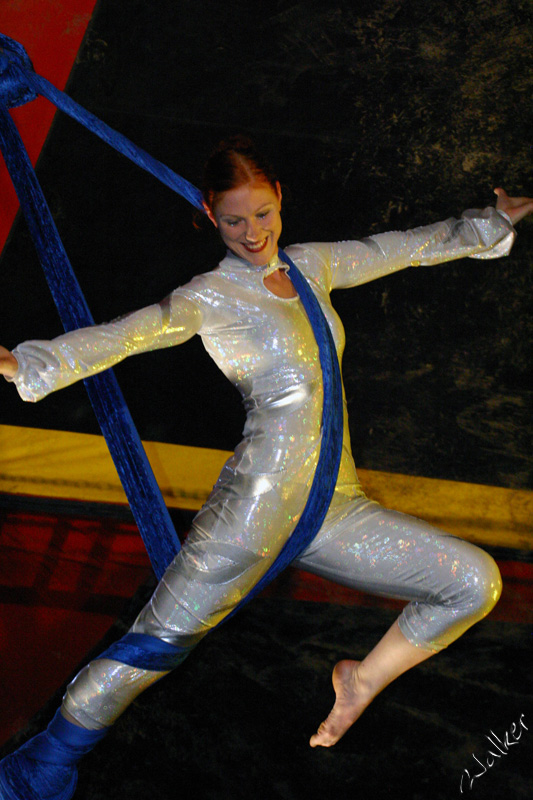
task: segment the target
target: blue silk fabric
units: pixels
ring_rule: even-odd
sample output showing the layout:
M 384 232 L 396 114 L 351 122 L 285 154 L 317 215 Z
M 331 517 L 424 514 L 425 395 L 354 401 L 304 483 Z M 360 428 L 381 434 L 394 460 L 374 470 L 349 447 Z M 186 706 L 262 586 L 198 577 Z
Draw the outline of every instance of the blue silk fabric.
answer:
M 51 290 L 66 331 L 94 324 L 30 162 L 7 108 L 27 102 L 41 94 L 127 157 L 184 197 L 197 208 L 203 210 L 201 191 L 106 125 L 35 73 L 22 46 L 0 34 L 0 144 Z M 157 576 L 160 577 L 179 549 L 179 542 L 130 415 L 113 373 L 109 370 L 86 380 L 85 384 Z M 321 451 L 306 506 L 296 527 L 272 566 L 254 588 L 229 616 L 259 592 L 308 546 L 320 529 L 333 495 L 342 452 L 343 407 L 340 371 L 332 335 L 318 301 L 308 283 L 288 256 L 280 249 L 278 257 L 289 266 L 289 275 L 305 309 L 317 341 L 323 376 L 324 396 Z M 143 644 L 126 637 L 106 652 L 106 656 L 140 668 L 167 670 L 186 656 L 179 647 L 162 652 L 153 637 L 144 637 Z

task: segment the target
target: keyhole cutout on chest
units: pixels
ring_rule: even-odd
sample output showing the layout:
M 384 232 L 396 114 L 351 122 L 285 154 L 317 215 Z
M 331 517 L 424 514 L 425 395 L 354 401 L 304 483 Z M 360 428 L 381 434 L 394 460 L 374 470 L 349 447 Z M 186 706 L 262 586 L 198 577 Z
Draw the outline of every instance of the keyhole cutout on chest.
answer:
M 286 270 L 282 269 L 279 269 L 274 272 L 267 275 L 263 278 L 263 284 L 268 291 L 278 297 L 284 299 L 293 299 L 298 297 L 298 294 L 287 274 Z

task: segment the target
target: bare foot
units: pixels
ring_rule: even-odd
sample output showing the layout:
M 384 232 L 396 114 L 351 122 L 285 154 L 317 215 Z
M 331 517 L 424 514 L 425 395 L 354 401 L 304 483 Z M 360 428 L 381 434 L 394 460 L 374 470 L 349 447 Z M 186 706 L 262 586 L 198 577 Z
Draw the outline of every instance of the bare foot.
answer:
M 359 661 L 344 660 L 337 663 L 333 671 L 332 680 L 336 698 L 333 708 L 326 720 L 322 722 L 316 734 L 311 737 L 310 742 L 311 747 L 321 746 L 330 747 L 336 743 L 369 705 L 371 698 L 367 697 L 358 679 L 357 669 L 360 663 Z

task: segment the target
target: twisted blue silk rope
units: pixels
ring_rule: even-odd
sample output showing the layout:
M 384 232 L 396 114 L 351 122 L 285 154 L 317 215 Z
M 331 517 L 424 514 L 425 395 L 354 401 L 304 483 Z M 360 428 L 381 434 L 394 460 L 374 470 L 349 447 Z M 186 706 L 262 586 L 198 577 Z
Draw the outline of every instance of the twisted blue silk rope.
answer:
M 95 324 L 60 238 L 58 232 L 28 156 L 17 130 L 5 106 L 14 106 L 35 98 L 35 93 L 28 90 L 23 78 L 26 73 L 31 76 L 31 63 L 20 54 L 20 46 L 0 35 L 0 98 L 0 146 L 40 259 L 45 275 L 64 327 L 67 331 Z M 84 382 L 99 423 L 113 459 L 156 575 L 159 579 L 180 548 L 180 543 L 123 396 L 111 369 Z
M 109 732 L 105 728 L 96 730 L 89 730 L 68 722 L 62 715 L 58 709 L 46 731 L 30 740 L 25 749 L 26 755 L 35 757 L 48 763 L 65 766 L 74 764 L 99 741 Z M 65 743 L 69 744 L 65 748 Z
M 100 655 L 98 659 L 105 658 L 115 660 L 142 669 L 157 671 L 170 671 L 183 662 L 193 648 L 175 646 L 157 638 L 144 634 L 128 633 Z
M 279 258 L 289 265 L 289 275 L 307 313 L 317 341 L 323 376 L 324 393 L 321 449 L 313 481 L 305 508 L 291 536 L 266 574 L 229 616 L 259 592 L 308 546 L 319 530 L 329 507 L 336 483 L 342 450 L 343 404 L 340 371 L 331 331 L 312 289 L 289 257 L 280 249 Z M 86 386 L 158 578 L 179 549 L 179 543 L 133 423 L 114 377 L 107 372 L 85 381 Z M 5 151 L 5 157 L 52 292 L 66 330 L 94 324 L 21 141 L 9 115 L 4 108 L 0 117 L 0 141 Z M 202 195 L 198 189 L 99 120 L 35 73 L 21 45 L 0 34 L 0 101 L 9 107 L 27 102 L 41 94 L 116 149 L 180 194 L 198 209 L 203 210 Z M 143 646 L 148 656 L 139 655 L 139 646 L 123 640 L 116 645 L 121 654 L 120 660 L 132 666 L 155 669 L 159 656 L 161 665 L 184 658 L 180 647 L 171 655 L 154 650 L 147 636 Z M 148 660 L 152 666 L 144 667 Z
M 84 381 L 89 396 L 127 496 L 155 572 L 160 578 L 180 548 L 179 541 L 127 406 L 113 372 L 110 370 Z M 72 269 L 47 205 L 15 126 L 7 110 L 0 105 L 0 146 L 42 264 L 46 278 L 66 331 L 95 324 Z

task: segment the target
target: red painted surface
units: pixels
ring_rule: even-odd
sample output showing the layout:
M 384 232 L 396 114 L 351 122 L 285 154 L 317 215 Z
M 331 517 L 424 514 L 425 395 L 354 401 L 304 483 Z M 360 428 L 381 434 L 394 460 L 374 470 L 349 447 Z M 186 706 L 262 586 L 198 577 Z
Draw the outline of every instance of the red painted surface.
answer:
M 5 35 L 19 42 L 25 47 L 36 71 L 59 88 L 64 89 L 97 0 L 3 0 L 0 4 L 0 31 Z M 39 98 L 34 101 L 11 111 L 16 122 L 33 164 L 36 163 L 56 110 L 47 100 Z M 18 209 L 18 201 L 3 161 L 0 158 L 0 252 L 4 245 Z
M 89 519 L 73 519 L 45 514 L 0 511 L 0 729 L 0 745 L 22 728 L 78 666 L 87 653 L 105 634 L 120 614 L 125 603 L 150 574 L 150 566 L 143 543 L 134 523 Z

